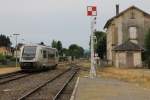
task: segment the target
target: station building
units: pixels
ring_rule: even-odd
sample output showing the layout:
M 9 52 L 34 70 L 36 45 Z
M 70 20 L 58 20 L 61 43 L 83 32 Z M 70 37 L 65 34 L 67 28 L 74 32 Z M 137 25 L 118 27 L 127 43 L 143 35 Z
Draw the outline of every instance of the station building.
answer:
M 107 38 L 107 55 L 108 63 L 116 67 L 121 67 L 125 68 L 130 67 L 142 67 L 142 55 L 141 55 L 144 50 L 144 41 L 145 35 L 148 31 L 150 28 L 150 14 L 138 8 L 139 7 L 132 6 L 125 10 L 119 13 L 119 5 L 116 5 L 116 16 L 115 16 L 108 20 L 104 27 L 105 30 L 106 28 Z

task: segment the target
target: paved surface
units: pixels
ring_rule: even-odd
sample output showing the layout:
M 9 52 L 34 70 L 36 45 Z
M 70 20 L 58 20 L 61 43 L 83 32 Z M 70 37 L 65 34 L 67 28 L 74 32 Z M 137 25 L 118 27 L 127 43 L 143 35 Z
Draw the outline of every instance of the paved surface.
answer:
M 80 78 L 79 81 L 78 85 L 76 89 L 76 91 L 74 95 L 74 100 L 150 100 L 150 90 L 139 87 L 132 84 L 126 83 L 118 80 L 110 79 L 97 78 L 93 79 L 85 78 Z
M 17 71 L 21 70 L 20 69 L 20 67 L 8 67 L 6 68 L 0 68 L 0 75 L 3 74 L 9 73 Z

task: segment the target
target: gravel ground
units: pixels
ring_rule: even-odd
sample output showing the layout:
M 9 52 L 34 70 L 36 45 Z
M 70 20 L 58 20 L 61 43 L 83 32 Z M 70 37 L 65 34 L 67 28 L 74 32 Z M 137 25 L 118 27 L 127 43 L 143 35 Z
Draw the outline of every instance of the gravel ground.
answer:
M 13 80 L 21 78 L 26 77 L 32 74 L 24 73 L 17 73 L 17 74 L 7 77 L 0 79 L 0 84 L 4 84 L 4 83 L 9 81 L 10 83 L 11 81 L 8 80 Z
M 15 100 L 24 94 L 29 91 L 33 88 L 37 87 L 38 85 L 51 78 L 52 78 L 58 74 L 65 70 L 66 69 L 61 68 L 60 70 L 59 68 L 56 70 L 52 70 L 45 72 L 37 73 L 32 75 L 28 77 L 22 78 L 18 80 L 13 81 L 2 85 L 0 85 L 0 100 Z
M 56 94 L 62 87 L 62 86 L 71 75 L 72 75 L 73 71 L 71 71 L 73 70 L 69 71 L 64 74 L 55 80 L 45 86 L 33 94 L 28 97 L 27 100 L 53 100 L 53 99 Z

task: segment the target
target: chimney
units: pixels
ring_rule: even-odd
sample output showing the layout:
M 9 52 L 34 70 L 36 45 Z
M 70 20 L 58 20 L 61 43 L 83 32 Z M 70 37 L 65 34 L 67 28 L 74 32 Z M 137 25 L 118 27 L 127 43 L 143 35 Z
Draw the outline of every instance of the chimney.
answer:
M 119 15 L 119 4 L 116 4 L 116 16 Z

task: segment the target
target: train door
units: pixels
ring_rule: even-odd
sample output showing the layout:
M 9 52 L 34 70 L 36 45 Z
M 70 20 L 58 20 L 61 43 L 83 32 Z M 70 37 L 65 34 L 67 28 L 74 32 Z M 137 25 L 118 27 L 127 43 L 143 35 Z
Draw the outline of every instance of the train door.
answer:
M 48 59 L 49 65 L 53 66 L 55 63 L 55 54 L 53 50 L 49 50 L 48 55 Z

